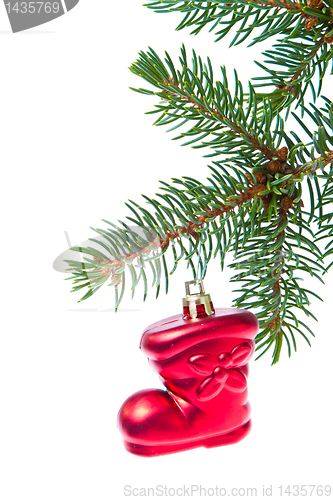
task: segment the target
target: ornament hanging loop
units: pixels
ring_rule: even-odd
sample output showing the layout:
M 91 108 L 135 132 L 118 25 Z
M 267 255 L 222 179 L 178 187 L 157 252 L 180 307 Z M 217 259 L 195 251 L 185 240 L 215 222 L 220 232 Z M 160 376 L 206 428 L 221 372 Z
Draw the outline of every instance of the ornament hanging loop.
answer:
M 191 281 L 185 282 L 186 297 L 183 300 L 183 319 L 193 319 L 206 316 L 210 316 L 216 313 L 213 306 L 210 295 L 205 293 L 202 279 L 197 279 Z M 191 293 L 190 285 L 197 287 L 198 291 L 194 293 Z

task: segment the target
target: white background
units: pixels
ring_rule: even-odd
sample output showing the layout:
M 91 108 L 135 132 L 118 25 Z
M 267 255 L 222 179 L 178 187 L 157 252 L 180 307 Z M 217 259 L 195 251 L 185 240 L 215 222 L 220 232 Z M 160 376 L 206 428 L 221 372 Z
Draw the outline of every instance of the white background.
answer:
M 328 485 L 332 478 L 332 305 L 333 277 L 328 276 L 324 287 L 313 279 L 306 284 L 325 298 L 325 303 L 314 302 L 311 309 L 320 321 L 310 323 L 316 334 L 311 350 L 301 338 L 298 351 L 289 361 L 285 349 L 280 364 L 271 368 L 269 354 L 251 365 L 249 392 L 253 416 L 253 429 L 249 437 L 236 445 L 208 450 L 203 448 L 167 456 L 147 459 L 131 455 L 124 450 L 116 425 L 117 411 L 127 396 L 140 389 L 161 386 L 138 347 L 142 330 L 154 321 L 180 312 L 183 283 L 189 276 L 183 267 L 170 279 L 170 294 L 155 301 L 152 293 L 144 305 L 139 294 L 132 302 L 127 295 L 117 315 L 113 311 L 113 290 L 107 286 L 86 302 L 77 304 L 81 294 L 70 294 L 70 282 L 53 269 L 53 260 L 67 248 L 66 230 L 73 246 L 95 235 L 89 226 L 103 227 L 102 217 L 115 222 L 129 214 L 123 202 L 130 198 L 140 202 L 140 193 L 154 196 L 160 179 L 168 181 L 173 176 L 190 175 L 204 179 L 208 175 L 207 162 L 198 151 L 181 147 L 163 128 L 152 127 L 153 117 L 143 113 L 153 108 L 154 99 L 134 93 L 128 88 L 145 85 L 127 69 L 139 52 L 151 46 L 161 55 L 165 49 L 177 61 L 181 42 L 203 56 L 210 55 L 218 76 L 219 64 L 226 64 L 231 78 L 234 65 L 244 83 L 259 72 L 253 61 L 264 47 L 227 49 L 227 41 L 215 43 L 212 33 L 191 37 L 188 31 L 175 32 L 178 15 L 157 15 L 133 0 L 122 2 L 81 0 L 78 6 L 66 15 L 48 24 L 25 33 L 11 34 L 4 6 L 0 4 L 1 84 L 0 100 L 1 158 L 1 228 L 2 296 L 0 361 L 0 500 L 100 500 L 124 498 L 124 485 L 146 488 L 161 485 L 169 487 L 196 485 L 227 488 L 256 487 L 260 498 L 263 486 L 273 486 L 274 497 L 278 499 L 278 485 Z M 218 262 L 213 262 L 205 282 L 216 307 L 231 306 L 232 294 L 228 271 L 220 274 Z

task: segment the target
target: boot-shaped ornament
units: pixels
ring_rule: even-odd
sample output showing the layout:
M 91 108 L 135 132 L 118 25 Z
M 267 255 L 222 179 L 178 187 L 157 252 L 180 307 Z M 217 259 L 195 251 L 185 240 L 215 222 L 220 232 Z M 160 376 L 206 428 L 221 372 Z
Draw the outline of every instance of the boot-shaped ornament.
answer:
M 126 449 L 131 453 L 143 456 L 155 456 L 182 451 L 202 446 L 207 448 L 236 443 L 248 434 L 251 424 L 247 388 L 248 362 L 254 351 L 254 338 L 258 331 L 258 321 L 255 315 L 243 309 L 227 308 L 214 309 L 210 296 L 204 292 L 202 280 L 185 282 L 186 296 L 183 300 L 183 313 L 159 321 L 149 326 L 144 332 L 141 340 L 140 347 L 144 354 L 148 356 L 150 367 L 159 374 L 166 390 L 154 389 L 142 390 L 132 395 L 123 403 L 118 415 L 118 424 Z M 195 293 L 191 293 L 191 287 L 196 287 Z

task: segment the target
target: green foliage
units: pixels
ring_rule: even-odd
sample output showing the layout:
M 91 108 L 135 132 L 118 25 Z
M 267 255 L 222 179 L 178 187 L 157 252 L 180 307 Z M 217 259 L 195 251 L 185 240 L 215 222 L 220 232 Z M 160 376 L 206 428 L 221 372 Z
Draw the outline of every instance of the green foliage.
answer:
M 260 163 L 263 159 L 268 148 L 277 148 L 282 139 L 279 133 L 283 128 L 283 119 L 279 116 L 275 117 L 269 100 L 258 99 L 253 87 L 249 82 L 247 94 L 243 91 L 243 84 L 239 81 L 236 70 L 234 74 L 234 84 L 235 88 L 233 96 L 230 91 L 225 67 L 221 67 L 222 80 L 214 82 L 212 66 L 209 57 L 205 65 L 193 50 L 191 69 L 188 64 L 185 48 L 182 45 L 180 60 L 181 70 L 176 70 L 170 57 L 166 52 L 165 65 L 151 47 L 147 53 L 139 52 L 139 58 L 130 68 L 132 72 L 143 78 L 159 90 L 155 91 L 144 89 L 132 89 L 147 95 L 156 95 L 163 100 L 155 106 L 155 110 L 149 113 L 159 113 L 159 118 L 155 121 L 155 125 L 173 125 L 168 131 L 173 131 L 186 124 L 190 124 L 191 128 L 185 132 L 181 131 L 175 139 L 186 138 L 184 145 L 191 145 L 195 148 L 209 147 L 214 149 L 214 153 L 205 156 L 214 156 L 235 151 L 239 158 L 251 157 L 251 161 Z
M 253 37 L 249 45 L 258 43 L 278 34 L 295 37 L 302 37 L 307 31 L 306 21 L 309 16 L 313 16 L 317 19 L 314 37 L 318 38 L 326 29 L 326 36 L 330 36 L 332 32 L 333 13 L 329 10 L 332 6 L 332 0 L 324 1 L 320 8 L 310 8 L 306 2 L 294 2 L 290 0 L 270 0 L 250 1 L 242 0 L 232 3 L 227 0 L 216 0 L 212 1 L 198 0 L 159 0 L 150 2 L 144 5 L 158 13 L 164 13 L 177 12 L 186 14 L 175 30 L 179 30 L 189 27 L 195 27 L 191 33 L 197 35 L 205 26 L 209 27 L 209 31 L 214 31 L 217 27 L 217 42 L 234 29 L 236 33 L 229 46 L 238 45 L 245 41 L 258 27 L 261 31 Z
M 195 27 L 191 34 L 198 34 L 205 26 L 210 27 L 209 31 L 213 31 L 217 28 L 217 42 L 234 30 L 235 34 L 229 46 L 239 45 L 250 38 L 259 27 L 260 33 L 252 37 L 249 46 L 279 35 L 283 35 L 271 48 L 262 54 L 267 58 L 262 62 L 257 62 L 258 66 L 265 72 L 264 76 L 254 77 L 255 87 L 263 88 L 266 92 L 256 96 L 269 96 L 273 108 L 279 110 L 283 109 L 287 110 L 291 104 L 297 100 L 297 104 L 303 104 L 306 91 L 310 88 L 314 101 L 320 93 L 322 81 L 329 65 L 333 69 L 331 62 L 333 55 L 332 43 L 327 42 L 333 35 L 333 9 L 332 0 L 327 1 L 318 8 L 310 8 L 306 2 L 294 2 L 287 0 L 238 1 L 230 4 L 227 0 L 218 0 L 211 2 L 196 0 L 190 2 L 181 0 L 159 0 L 145 5 L 158 13 L 176 12 L 185 13 L 184 17 L 176 29 L 178 30 L 188 27 Z M 318 88 L 316 92 L 312 81 L 316 74 L 318 78 Z M 275 87 L 272 91 L 269 87 Z
M 168 289 L 169 275 L 177 269 L 179 261 L 185 260 L 192 271 L 194 278 L 198 276 L 204 277 L 210 259 L 219 255 L 223 267 L 225 254 L 238 227 L 238 219 L 244 218 L 249 202 L 236 209 L 238 193 L 243 193 L 245 177 L 243 173 L 235 170 L 235 178 L 231 177 L 225 169 L 211 167 L 213 174 L 206 186 L 193 178 L 173 179 L 173 183 L 183 186 L 179 188 L 162 181 L 160 190 L 156 199 L 144 198 L 152 209 L 148 210 L 131 201 L 127 205 L 133 215 L 126 217 L 135 227 L 120 221 L 120 226 L 104 220 L 109 226 L 105 229 L 93 229 L 101 239 L 90 238 L 94 243 L 103 248 L 75 247 L 71 249 L 90 256 L 84 258 L 84 262 L 66 260 L 73 274 L 68 279 L 74 279 L 73 292 L 87 287 L 88 291 L 80 300 L 85 300 L 95 293 L 111 277 L 110 285 L 120 288 L 120 293 L 116 292 L 116 310 L 124 296 L 126 271 L 130 274 L 132 297 L 139 283 L 143 283 L 145 301 L 148 291 L 147 269 L 152 275 L 152 287 L 156 287 L 156 296 L 159 295 L 162 280 L 164 278 L 166 293 Z M 201 227 L 196 217 L 219 208 L 225 204 L 227 212 L 217 223 L 214 213 L 205 219 L 205 223 Z M 171 257 L 171 270 L 165 257 L 167 250 Z M 198 260 L 195 266 L 194 256 Z
M 314 102 L 321 93 L 322 83 L 332 58 L 333 26 L 333 5 L 315 0 L 297 3 L 287 0 L 263 0 L 259 2 L 196 1 L 163 0 L 146 4 L 157 12 L 180 12 L 186 14 L 177 29 L 192 27 L 194 35 L 207 25 L 211 31 L 217 29 L 218 41 L 232 30 L 237 30 L 230 45 L 239 44 L 255 33 L 250 45 L 278 34 L 282 37 L 265 53 L 264 63 L 257 63 L 267 75 L 255 78 L 244 87 L 235 70 L 231 86 L 225 66 L 221 66 L 221 79 L 215 82 L 210 58 L 205 63 L 193 50 L 190 62 L 182 45 L 177 66 L 166 51 L 163 61 L 154 50 L 142 51 L 129 69 L 149 83 L 149 88 L 131 89 L 158 100 L 149 114 L 157 115 L 154 125 L 167 127 L 177 140 L 196 149 L 205 148 L 209 151 L 204 157 L 211 158 L 210 173 L 205 182 L 189 177 L 176 178 L 170 183 L 163 181 L 155 197 L 142 196 L 145 203 L 130 201 L 126 204 L 130 212 L 127 220 L 116 225 L 107 220 L 105 229 L 93 229 L 99 238 L 89 238 L 95 246 L 72 249 L 84 255 L 83 261 L 67 261 L 72 272 L 73 291 L 84 291 L 83 301 L 99 290 L 106 281 L 115 289 L 116 310 L 129 287 L 133 295 L 139 285 L 143 286 L 143 300 L 147 297 L 149 288 L 155 288 L 157 297 L 163 284 L 168 292 L 169 278 L 183 260 L 191 270 L 194 278 L 204 278 L 210 261 L 218 257 L 223 271 L 227 251 L 234 257 L 230 267 L 235 271 L 232 280 L 236 288 L 234 306 L 253 310 L 259 318 L 260 331 L 256 338 L 258 357 L 272 349 L 272 364 L 279 360 L 283 344 L 287 347 L 288 355 L 297 348 L 297 339 L 301 337 L 309 343 L 314 334 L 301 316 L 314 318 L 310 305 L 313 297 L 321 300 L 306 284 L 308 276 L 323 282 L 321 277 L 333 264 L 333 214 L 331 207 L 333 196 L 333 109 L 331 100 L 321 96 L 321 107 L 313 103 L 306 105 L 306 90 L 311 89 Z M 291 118 L 300 126 L 300 132 L 289 131 L 285 122 Z M 308 206 L 304 206 L 304 189 L 308 194 Z M 314 75 L 318 75 L 318 89 L 314 85 Z M 303 122 L 305 115 L 312 126 Z
M 333 54 L 333 50 L 328 43 L 324 43 L 322 38 L 315 39 L 312 33 L 308 33 L 299 38 L 295 38 L 290 36 L 279 40 L 273 45 L 271 49 L 263 52 L 263 54 L 266 58 L 263 63 L 256 62 L 264 71 L 267 75 L 259 77 L 254 77 L 252 81 L 259 82 L 254 84 L 254 88 L 262 88 L 270 90 L 269 87 L 276 87 L 269 92 L 263 93 L 258 93 L 258 97 L 267 97 L 271 100 L 274 100 L 274 107 L 277 109 L 288 109 L 296 100 L 296 107 L 304 105 L 304 100 L 307 90 L 310 89 L 314 102 L 320 94 L 322 87 L 323 79 L 329 67 L 332 75 L 333 67 L 332 62 Z M 318 88 L 316 90 L 313 82 L 316 77 L 318 81 Z
M 209 27 L 209 31 L 213 31 L 217 29 L 216 33 L 218 41 L 225 37 L 233 28 L 237 28 L 236 34 L 229 46 L 240 44 L 248 38 L 256 28 L 261 29 L 260 33 L 252 40 L 251 44 L 257 43 L 282 32 L 292 25 L 298 32 L 304 27 L 304 23 L 298 23 L 300 11 L 294 8 L 293 2 L 285 2 L 291 8 L 285 8 L 284 2 L 275 2 L 276 7 L 272 9 L 272 5 L 268 1 L 264 0 L 259 2 L 250 2 L 243 0 L 237 2 L 231 3 L 227 0 L 218 0 L 212 1 L 194 0 L 190 2 L 182 0 L 160 0 L 149 2 L 146 6 L 158 13 L 165 13 L 176 12 L 185 13 L 184 17 L 175 30 L 180 30 L 187 27 L 195 27 L 190 34 L 198 34 L 205 26 Z
M 263 222 L 258 224 L 254 235 L 246 240 L 246 244 L 238 251 L 236 261 L 229 266 L 239 271 L 233 276 L 232 281 L 236 283 L 242 283 L 241 289 L 233 290 L 240 295 L 234 300 L 234 306 L 252 310 L 258 317 L 261 330 L 256 339 L 257 349 L 262 351 L 258 358 L 274 345 L 273 364 L 279 360 L 282 342 L 286 341 L 289 357 L 292 349 L 297 350 L 296 338 L 299 333 L 310 345 L 309 336 L 314 334 L 304 321 L 299 318 L 301 311 L 308 317 L 316 319 L 311 312 L 309 296 L 320 298 L 314 292 L 303 287 L 301 282 L 305 274 L 309 274 L 322 282 L 321 274 L 325 271 L 322 252 L 313 241 L 314 236 L 308 223 L 301 219 L 302 214 L 298 207 L 298 213 L 294 215 L 295 222 L 291 223 L 284 213 L 274 214 L 269 224 L 264 213 L 257 218 Z

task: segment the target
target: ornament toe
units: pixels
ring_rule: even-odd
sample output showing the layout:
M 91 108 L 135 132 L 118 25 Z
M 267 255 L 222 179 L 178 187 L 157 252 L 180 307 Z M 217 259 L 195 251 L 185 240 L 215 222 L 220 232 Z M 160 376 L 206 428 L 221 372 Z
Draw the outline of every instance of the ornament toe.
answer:
M 136 393 L 129 397 L 124 403 L 120 409 L 118 415 L 118 427 L 124 440 L 143 445 L 147 444 L 167 442 L 180 436 L 187 432 L 191 428 L 189 424 L 171 396 L 167 392 L 157 389 L 151 390 L 143 390 Z

